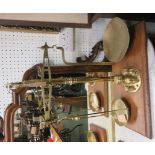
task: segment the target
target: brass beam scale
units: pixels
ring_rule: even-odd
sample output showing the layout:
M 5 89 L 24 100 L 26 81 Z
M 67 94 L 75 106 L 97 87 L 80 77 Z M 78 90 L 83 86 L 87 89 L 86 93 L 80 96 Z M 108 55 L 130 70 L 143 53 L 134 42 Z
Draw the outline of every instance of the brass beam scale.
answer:
M 136 92 L 140 89 L 141 85 L 141 80 L 140 71 L 137 69 L 133 67 L 124 68 L 119 75 L 115 75 L 104 77 L 95 77 L 87 76 L 87 73 L 85 77 L 65 77 L 53 78 L 51 77 L 51 73 L 48 54 L 48 48 L 53 48 L 56 46 L 49 47 L 45 42 L 45 45 L 41 47 L 44 51 L 43 64 L 41 75 L 41 79 L 28 80 L 26 81 L 11 83 L 7 84 L 8 89 L 15 89 L 23 87 L 36 87 L 36 88 L 40 87 L 41 89 L 41 99 L 42 100 L 38 101 L 39 105 L 44 107 L 43 108 L 45 113 L 44 118 L 45 116 L 45 121 L 49 121 L 51 120 L 51 122 L 55 121 L 50 119 L 50 112 L 52 100 L 51 99 L 53 98 L 52 93 L 52 86 L 57 85 L 66 84 L 73 85 L 71 84 L 84 83 L 93 83 L 103 81 L 107 82 L 109 81 L 114 83 L 123 85 L 125 91 L 130 92 Z M 122 101 L 118 101 L 117 99 L 117 101 L 113 103 L 113 107 L 111 110 L 107 111 L 100 112 L 83 115 L 77 115 L 75 116 L 71 115 L 64 118 L 61 119 L 64 120 L 66 119 L 69 120 L 79 121 L 78 120 L 86 118 L 96 117 L 104 115 L 106 113 L 111 113 L 113 119 L 117 124 L 121 125 L 125 125 L 129 119 L 129 109 L 126 104 Z M 111 61 L 110 63 L 102 62 L 101 65 L 111 65 Z M 44 78 L 45 72 L 49 73 L 48 74 L 48 78 Z M 48 93 L 46 96 L 45 93 L 45 89 L 48 89 Z M 61 49 L 63 51 L 63 47 L 57 47 L 57 49 Z M 65 63 L 65 60 L 63 56 L 63 60 Z M 57 122 L 61 121 L 62 120 L 57 120 Z M 70 65 L 72 64 L 67 64 Z
M 69 85 L 80 83 L 92 82 L 107 81 L 111 81 L 115 83 L 116 84 L 122 84 L 124 87 L 125 91 L 132 92 L 137 92 L 141 85 L 141 79 L 139 70 L 138 70 L 135 68 L 126 68 L 124 69 L 123 69 L 120 75 L 111 76 L 107 77 L 75 77 L 77 78 L 69 77 L 70 78 L 66 77 L 54 78 L 49 81 L 49 79 L 40 80 L 40 79 L 24 81 L 23 82 L 11 83 L 7 84 L 7 87 L 10 89 L 16 89 L 22 87 L 42 87 L 58 85 L 65 84 L 71 84 Z

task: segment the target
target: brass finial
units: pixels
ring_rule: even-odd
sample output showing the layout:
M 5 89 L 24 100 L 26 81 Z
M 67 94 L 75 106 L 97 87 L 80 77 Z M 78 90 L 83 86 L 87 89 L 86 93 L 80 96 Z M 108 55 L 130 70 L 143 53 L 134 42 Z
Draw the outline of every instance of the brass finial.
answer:
M 53 48 L 49 46 L 48 45 L 46 41 L 45 44 L 42 46 L 38 48 L 44 49 Z

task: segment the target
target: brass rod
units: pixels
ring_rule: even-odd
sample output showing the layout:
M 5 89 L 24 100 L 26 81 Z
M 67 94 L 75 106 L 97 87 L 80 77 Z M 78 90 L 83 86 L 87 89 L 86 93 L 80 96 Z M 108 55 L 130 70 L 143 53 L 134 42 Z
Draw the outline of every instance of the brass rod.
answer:
M 123 109 L 111 110 L 107 111 L 99 112 L 87 114 L 82 114 L 77 116 L 80 116 L 90 115 L 101 114 L 109 113 L 119 111 L 129 110 L 125 108 Z
M 112 65 L 115 63 L 113 62 L 96 62 L 90 63 L 86 62 L 80 63 L 74 63 L 66 61 L 65 56 L 64 48 L 63 47 L 59 47 L 55 45 L 54 44 L 53 49 L 55 47 L 59 50 L 61 50 L 62 54 L 62 59 L 64 63 L 65 64 L 71 66 L 76 66 L 81 65 L 79 66 L 84 65 Z
M 93 113 L 88 114 L 76 115 L 70 115 L 72 116 L 62 118 L 62 120 L 76 120 L 77 117 L 77 121 L 78 120 L 90 117 L 90 116 L 93 117 L 91 116 L 96 117 L 98 117 L 99 114 L 99 116 L 103 116 L 103 114 L 108 113 L 117 112 L 115 111 L 120 111 L 129 110 L 125 108 L 124 109 L 120 109 L 108 111 Z M 97 116 L 93 116 L 93 115 L 97 115 Z
M 115 140 L 115 122 L 112 117 L 112 116 L 109 117 L 110 125 L 110 126 L 108 130 L 109 130 L 109 135 L 108 133 L 109 138 L 109 142 L 110 141 L 114 142 Z M 112 99 L 113 101 L 112 96 L 113 96 L 112 91 L 112 84 L 110 80 L 108 83 L 108 104 L 109 102 L 108 107 L 109 105 L 108 109 L 111 110 L 112 110 Z M 111 72 L 110 73 L 109 71 L 108 76 L 111 76 Z
M 93 110 L 91 109 L 82 109 L 84 110 L 72 111 L 70 112 L 72 113 L 76 113 L 83 112 L 87 112 L 89 110 Z M 62 112 L 65 113 L 69 113 L 67 112 Z M 63 114 L 61 113 L 56 113 L 59 114 Z
M 112 77 L 98 77 L 100 78 L 96 77 L 79 77 L 71 78 L 73 77 L 65 78 L 67 77 L 63 78 L 64 77 L 59 78 L 51 79 L 51 83 L 49 80 L 50 79 L 45 79 L 41 80 L 39 79 L 33 80 L 29 80 L 27 81 L 12 83 L 6 85 L 10 88 L 14 87 L 18 88 L 23 87 L 43 87 L 51 85 L 62 84 L 71 84 L 69 85 L 74 84 L 81 83 L 92 82 L 107 81 L 114 81 L 114 76 L 110 76 Z

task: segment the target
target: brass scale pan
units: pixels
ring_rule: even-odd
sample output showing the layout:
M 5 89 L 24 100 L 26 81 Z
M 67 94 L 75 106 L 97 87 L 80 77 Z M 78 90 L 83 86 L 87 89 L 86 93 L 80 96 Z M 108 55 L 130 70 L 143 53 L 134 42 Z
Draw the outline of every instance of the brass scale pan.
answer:
M 115 63 L 118 62 L 123 59 L 127 51 L 129 44 L 129 40 L 130 40 L 128 28 L 125 22 L 121 19 L 117 17 L 116 17 L 112 19 L 108 25 L 105 31 L 103 39 L 103 46 L 105 55 L 108 60 Z
M 103 48 L 105 57 L 110 61 L 108 62 L 104 62 L 106 61 L 100 62 L 94 62 L 89 65 L 110 65 L 114 63 L 118 62 L 122 59 L 123 59 L 127 51 L 129 44 L 129 40 L 130 40 L 128 28 L 125 22 L 121 19 L 117 17 L 114 17 L 109 23 L 104 33 L 103 38 Z M 56 48 L 62 51 L 62 57 L 64 64 L 69 65 L 86 65 L 90 64 L 85 62 L 83 63 L 74 63 L 66 61 L 65 58 L 64 50 L 62 47 L 58 47 L 55 45 L 52 47 L 56 46 Z

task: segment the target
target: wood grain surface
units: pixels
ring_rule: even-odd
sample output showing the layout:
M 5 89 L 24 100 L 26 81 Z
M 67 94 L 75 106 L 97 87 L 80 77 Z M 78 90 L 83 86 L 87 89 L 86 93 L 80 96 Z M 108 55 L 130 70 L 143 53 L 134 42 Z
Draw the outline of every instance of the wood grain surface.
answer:
M 122 69 L 126 67 L 135 67 L 140 70 L 141 75 L 142 83 L 141 87 L 138 92 L 134 93 L 125 92 L 123 86 L 113 85 L 113 99 L 119 98 L 123 98 L 129 105 L 131 109 L 131 117 L 126 127 L 137 132 L 142 135 L 149 138 L 152 138 L 151 121 L 150 99 L 149 87 L 148 66 L 147 44 L 147 39 L 145 23 L 141 22 L 131 27 L 131 31 L 130 35 L 131 39 L 130 40 L 130 45 L 126 55 L 124 59 L 118 63 L 112 66 L 113 74 L 119 74 L 121 70 Z
M 105 129 L 98 126 L 94 124 L 90 124 L 90 130 L 94 132 L 97 136 L 99 142 L 107 142 L 107 134 Z

